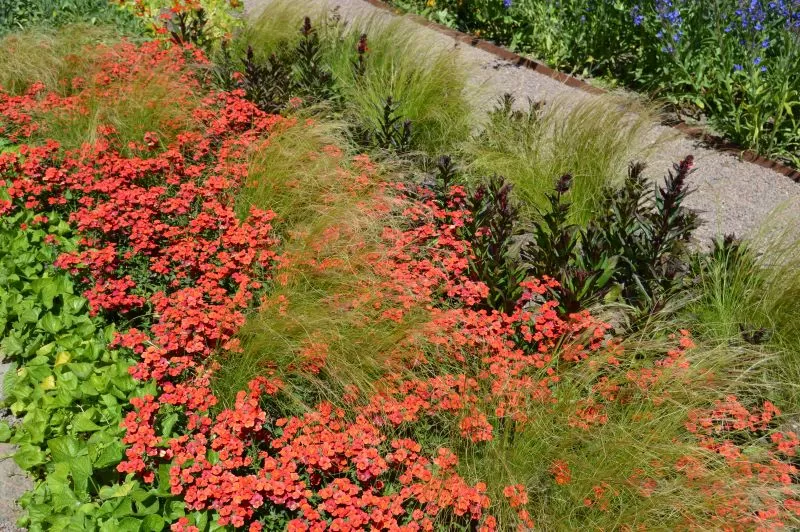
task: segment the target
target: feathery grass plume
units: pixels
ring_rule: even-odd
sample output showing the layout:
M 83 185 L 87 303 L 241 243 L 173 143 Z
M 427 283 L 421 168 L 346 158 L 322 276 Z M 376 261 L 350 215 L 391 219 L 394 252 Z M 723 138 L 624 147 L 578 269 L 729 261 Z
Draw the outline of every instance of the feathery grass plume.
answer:
M 496 172 L 507 177 L 515 186 L 515 193 L 533 210 L 548 207 L 547 192 L 551 189 L 553 177 L 570 173 L 574 179 L 571 189 L 571 222 L 584 225 L 597 205 L 602 187 L 622 185 L 628 161 L 642 159 L 665 137 L 656 133 L 657 111 L 645 102 L 616 95 L 586 96 L 576 104 L 560 98 L 544 105 L 530 101 L 527 110 L 515 110 L 513 96 L 502 97 L 497 108 L 491 113 L 485 129 L 470 141 L 465 149 L 472 157 L 471 170 L 474 175 Z

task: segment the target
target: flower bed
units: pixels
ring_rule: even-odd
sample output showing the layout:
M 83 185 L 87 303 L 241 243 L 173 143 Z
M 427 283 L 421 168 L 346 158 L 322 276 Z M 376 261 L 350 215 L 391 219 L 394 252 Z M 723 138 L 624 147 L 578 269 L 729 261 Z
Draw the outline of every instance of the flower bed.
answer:
M 729 394 L 729 371 L 696 346 L 688 331 L 669 331 L 648 344 L 643 337 L 615 338 L 613 327 L 583 311 L 566 314 L 551 296 L 561 289 L 551 277 L 523 279 L 508 292 L 518 295 L 496 310 L 490 302 L 494 288 L 475 275 L 474 264 L 503 232 L 499 219 L 508 214 L 508 186 L 470 193 L 443 172 L 434 186 L 394 179 L 366 155 L 351 155 L 332 142 L 299 154 L 305 164 L 294 178 L 278 183 L 276 167 L 258 168 L 258 154 L 318 125 L 314 120 L 266 113 L 244 98 L 245 92 L 211 90 L 206 55 L 190 45 L 149 42 L 113 45 L 94 59 L 86 79 L 72 79 L 68 95 L 36 82 L 23 95 L 0 94 L 0 133 L 20 147 L 0 155 L 2 234 L 42 253 L 3 256 L 2 273 L 25 277 L 0 299 L 15 305 L 5 316 L 3 350 L 19 364 L 11 390 L 14 412 L 24 417 L 9 437 L 21 447 L 15 459 L 39 478 L 35 491 L 24 500 L 29 527 L 210 530 L 220 527 L 303 530 L 380 528 L 414 530 L 553 528 L 568 521 L 579 528 L 608 524 L 684 528 L 766 528 L 797 525 L 796 434 L 778 427 L 778 408 L 756 396 L 740 400 Z M 149 130 L 128 122 L 141 110 L 117 105 L 153 79 L 171 88 L 170 106 Z M 242 189 L 273 188 L 274 196 L 305 195 L 306 210 L 236 209 Z M 229 365 L 256 349 L 253 375 L 226 405 L 214 390 Z M 66 148 L 49 138 L 97 109 L 108 109 L 93 141 Z M 370 352 L 365 341 L 348 360 L 342 338 L 352 330 L 393 335 L 391 345 Z M 287 359 L 249 343 L 257 334 L 280 336 L 290 345 Z M 297 310 L 299 298 L 308 292 L 325 319 L 311 320 Z M 297 345 L 279 325 L 284 319 L 303 332 Z M 52 275 L 59 280 L 49 288 L 40 280 Z M 499 207 L 483 200 L 488 193 L 499 198 Z

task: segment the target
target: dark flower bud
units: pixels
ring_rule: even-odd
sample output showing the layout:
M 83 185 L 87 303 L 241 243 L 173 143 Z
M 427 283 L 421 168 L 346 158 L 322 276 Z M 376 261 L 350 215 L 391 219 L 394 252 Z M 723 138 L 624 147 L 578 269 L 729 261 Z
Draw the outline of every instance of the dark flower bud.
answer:
M 303 25 L 301 29 L 301 34 L 304 36 L 308 36 L 314 31 L 311 24 L 310 18 L 306 16 L 304 19 L 304 21 Z
M 360 36 L 357 47 L 357 50 L 359 54 L 363 54 L 367 52 L 368 51 L 367 44 L 367 34 L 363 32 Z
M 570 189 L 572 182 L 573 177 L 570 173 L 566 173 L 560 177 L 556 183 L 555 188 L 556 192 L 560 194 L 564 194 Z

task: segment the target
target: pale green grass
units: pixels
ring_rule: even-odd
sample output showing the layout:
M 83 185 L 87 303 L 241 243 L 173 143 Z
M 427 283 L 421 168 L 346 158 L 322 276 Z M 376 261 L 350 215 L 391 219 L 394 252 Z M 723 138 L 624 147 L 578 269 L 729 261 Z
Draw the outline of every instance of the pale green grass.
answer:
M 529 120 L 496 119 L 488 122 L 484 132 L 467 144 L 465 151 L 470 161 L 469 170 L 474 175 L 501 174 L 514 184 L 516 194 L 530 208 L 544 208 L 546 204 L 545 195 L 553 189 L 555 179 L 569 172 L 574 177 L 570 197 L 575 222 L 585 222 L 599 199 L 602 187 L 619 185 L 624 178 L 627 166 L 631 160 L 644 160 L 648 154 L 667 138 L 667 134 L 660 134 L 655 131 L 658 115 L 655 106 L 627 96 L 600 95 L 587 97 L 575 103 L 563 98 L 548 103 Z
M 92 65 L 92 60 L 105 44 L 117 41 L 119 37 L 113 28 L 84 25 L 70 25 L 58 30 L 38 28 L 9 34 L 0 39 L 0 85 L 6 92 L 17 95 L 22 94 L 35 82 L 40 81 L 50 90 L 54 90 L 63 95 L 69 95 L 72 91 L 70 80 L 76 76 L 85 76 Z
M 786 229 L 776 229 L 768 223 L 762 232 L 737 250 L 719 252 L 703 260 L 699 278 L 698 297 L 689 308 L 689 319 L 696 320 L 695 327 L 707 337 L 759 350 L 764 353 L 763 374 L 759 394 L 784 405 L 793 416 L 800 414 L 800 281 L 800 240 L 794 224 Z
M 113 44 L 119 42 L 120 36 L 111 28 L 76 25 L 53 30 L 41 29 L 11 34 L 0 40 L 0 87 L 12 94 L 22 94 L 35 82 L 43 82 L 45 89 L 61 96 L 80 95 L 80 109 L 56 108 L 43 112 L 34 112 L 34 120 L 41 125 L 32 140 L 54 139 L 66 149 L 78 148 L 85 143 L 93 143 L 99 138 L 98 131 L 99 126 L 111 126 L 115 131 L 111 138 L 116 139 L 120 148 L 125 152 L 129 142 L 141 143 L 146 132 L 155 132 L 164 145 L 173 141 L 177 133 L 187 128 L 192 123 L 191 112 L 199 100 L 189 87 L 179 81 L 173 73 L 156 70 L 141 73 L 125 83 L 115 82 L 108 86 L 96 87 L 94 79 L 99 72 L 99 56 L 114 54 Z M 71 82 L 78 77 L 82 82 L 76 86 Z
M 337 160 L 322 153 L 326 146 L 337 147 L 343 143 L 344 133 L 342 124 L 331 122 L 318 122 L 312 127 L 306 127 L 301 124 L 274 131 L 268 140 L 254 151 L 249 162 L 248 175 L 249 182 L 237 198 L 237 214 L 246 215 L 251 206 L 270 209 L 277 213 L 282 223 L 290 226 L 299 221 L 306 221 L 315 217 L 317 213 L 319 197 L 335 178 L 338 165 Z
M 341 93 L 344 118 L 359 129 L 376 129 L 386 98 L 390 96 L 400 105 L 397 114 L 412 122 L 413 147 L 432 156 L 452 150 L 469 135 L 472 127 L 471 111 L 465 97 L 467 70 L 450 52 L 431 42 L 430 37 L 409 21 L 397 20 L 386 23 L 367 17 L 354 21 L 345 28 L 331 20 L 329 11 L 280 0 L 271 3 L 263 13 L 250 21 L 238 40 L 237 49 L 241 52 L 249 43 L 258 56 L 263 58 L 278 50 L 280 44 L 288 42 L 291 47 L 297 40 L 304 16 L 309 16 L 325 47 L 325 64 L 329 65 Z M 357 43 L 362 32 L 367 35 L 368 49 L 364 76 L 355 76 L 353 64 L 357 56 Z
M 277 212 L 276 228 L 281 236 L 282 267 L 273 272 L 275 280 L 264 305 L 252 313 L 240 334 L 244 353 L 223 357 L 213 385 L 224 406 L 229 406 L 237 393 L 254 377 L 272 371 L 290 385 L 281 397 L 279 409 L 284 412 L 297 412 L 312 407 L 321 399 L 346 407 L 342 392 L 349 384 L 367 395 L 375 381 L 390 367 L 403 340 L 418 330 L 425 311 L 412 312 L 399 323 L 380 317 L 385 307 L 374 307 L 380 281 L 373 266 L 383 261 L 382 228 L 398 223 L 391 214 L 376 214 L 369 207 L 387 199 L 379 186 L 357 185 L 357 180 L 373 179 L 350 165 L 349 155 L 336 147 L 341 140 L 338 125 L 317 124 L 308 127 L 301 119 L 298 124 L 272 135 L 266 145 L 252 154 L 248 182 L 238 196 L 238 209 L 243 213 L 252 206 Z M 311 343 L 327 345 L 327 361 L 319 374 L 302 369 L 303 351 Z

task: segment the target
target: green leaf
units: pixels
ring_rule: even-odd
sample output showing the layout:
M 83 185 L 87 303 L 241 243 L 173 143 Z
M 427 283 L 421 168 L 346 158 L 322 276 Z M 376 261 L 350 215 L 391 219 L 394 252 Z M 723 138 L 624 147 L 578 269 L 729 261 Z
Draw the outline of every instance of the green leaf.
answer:
M 121 520 L 117 526 L 116 532 L 138 532 L 140 529 L 140 521 L 133 517 L 127 517 Z
M 12 457 L 19 467 L 25 470 L 29 470 L 36 466 L 45 463 L 45 454 L 36 446 L 29 444 L 23 444 Z
M 39 321 L 40 327 L 51 334 L 56 335 L 63 327 L 63 323 L 61 319 L 49 312 Z
M 120 462 L 123 456 L 123 445 L 118 441 L 114 441 L 104 445 L 100 450 L 95 459 L 94 464 L 96 468 L 103 468 Z
M 53 309 L 54 299 L 61 292 L 62 288 L 56 280 L 52 278 L 44 278 L 41 288 L 40 296 L 46 309 Z
M 36 323 L 39 319 L 39 312 L 37 309 L 29 308 L 20 312 L 19 316 L 19 320 L 24 323 Z
M 119 498 L 129 495 L 139 482 L 131 480 L 119 485 L 101 487 L 99 493 L 99 497 L 103 500 Z
M 70 468 L 75 486 L 75 491 L 80 494 L 85 493 L 87 489 L 88 479 L 91 475 L 92 469 L 88 454 L 88 449 L 85 443 L 80 441 L 73 437 L 69 436 L 63 436 L 63 437 L 51 439 L 47 443 L 54 461 L 68 463 Z
M 96 411 L 95 407 L 80 413 L 73 418 L 72 427 L 76 432 L 93 432 L 101 429 L 101 427 L 94 423 L 92 419 Z
M 21 341 L 17 337 L 13 335 L 9 335 L 4 338 L 0 344 L 0 346 L 6 355 L 11 356 L 17 356 L 22 354 L 24 347 Z
M 164 529 L 166 522 L 160 515 L 152 514 L 145 517 L 141 523 L 143 532 L 158 532 Z

